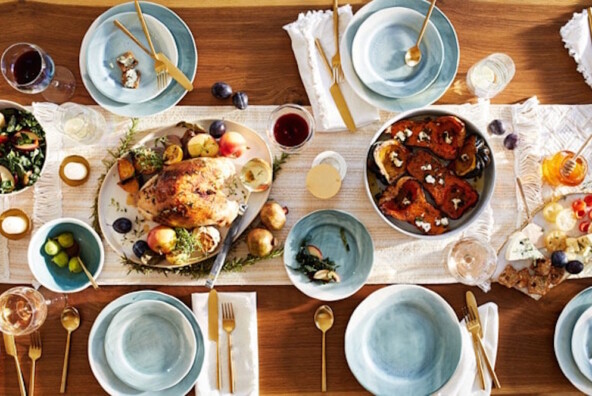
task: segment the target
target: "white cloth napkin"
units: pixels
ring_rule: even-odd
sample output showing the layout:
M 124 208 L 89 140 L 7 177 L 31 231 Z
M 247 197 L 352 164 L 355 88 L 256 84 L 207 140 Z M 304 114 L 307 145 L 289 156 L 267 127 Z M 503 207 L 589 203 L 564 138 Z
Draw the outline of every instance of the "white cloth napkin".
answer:
M 294 52 L 301 78 L 311 104 L 317 130 L 329 132 L 347 130 L 329 91 L 332 81 L 332 76 L 327 70 L 320 57 L 315 44 L 315 38 L 319 39 L 330 64 L 332 58 L 336 51 L 333 27 L 333 11 L 311 11 L 299 14 L 298 19 L 294 22 L 284 26 L 292 41 L 292 48 Z M 339 84 L 355 123 L 358 128 L 373 122 L 379 119 L 378 110 L 360 98 L 352 89 L 346 80 Z M 354 14 L 349 4 L 339 8 L 339 30 L 341 37 Z
M 232 348 L 234 368 L 235 390 L 234 395 L 259 395 L 258 335 L 257 330 L 257 313 L 256 292 L 248 293 L 218 293 L 219 307 L 223 303 L 232 303 L 235 316 L 236 327 L 232 334 Z M 227 337 L 222 327 L 222 311 L 220 307 L 219 316 L 220 325 L 219 342 L 222 388 L 221 392 L 216 389 L 216 361 L 215 357 L 216 349 L 215 342 L 208 340 L 208 293 L 193 293 L 192 298 L 193 310 L 204 336 L 205 350 L 204 364 L 197 382 L 196 389 L 196 395 L 217 395 L 230 394 L 229 385 Z
M 483 361 L 483 365 L 486 384 L 486 390 L 482 390 L 480 380 L 478 376 L 476 362 L 471 334 L 467 330 L 464 319 L 461 322 L 463 344 L 462 345 L 461 359 L 455 372 L 449 382 L 435 394 L 439 396 L 490 395 L 492 386 L 492 380 Z M 498 306 L 494 303 L 486 303 L 478 308 L 483 328 L 483 343 L 494 369 L 497 353 L 499 323 Z
M 569 22 L 560 29 L 560 33 L 563 41 L 570 54 L 575 60 L 577 64 L 577 69 L 584 77 L 587 84 L 592 87 L 592 41 L 587 16 L 587 10 L 585 9 L 579 13 L 574 13 Z

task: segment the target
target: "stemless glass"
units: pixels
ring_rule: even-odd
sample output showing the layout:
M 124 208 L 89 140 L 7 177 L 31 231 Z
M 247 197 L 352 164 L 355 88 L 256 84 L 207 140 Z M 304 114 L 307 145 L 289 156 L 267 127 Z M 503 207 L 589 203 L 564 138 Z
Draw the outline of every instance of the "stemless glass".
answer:
M 107 124 L 105 119 L 101 113 L 87 106 L 84 106 L 74 103 L 69 102 L 61 104 L 55 114 L 55 119 L 57 123 L 59 131 L 70 138 L 82 144 L 92 144 L 97 142 L 103 134 L 107 132 Z
M 295 153 L 301 150 L 313 137 L 315 128 L 314 119 L 310 113 L 304 107 L 294 104 L 286 104 L 278 107 L 270 114 L 267 131 L 268 138 L 280 150 L 287 153 Z
M 508 55 L 501 53 L 494 53 L 479 61 L 470 68 L 467 74 L 467 85 L 470 91 L 479 98 L 487 99 L 492 98 L 502 91 L 512 79 L 515 73 L 515 65 L 513 61 Z
M 497 257 L 495 252 L 490 245 L 476 238 L 467 237 L 461 239 L 452 245 L 449 251 L 447 259 L 447 267 L 451 274 L 460 282 L 467 285 L 477 286 L 486 292 L 490 290 L 490 280 L 495 271 L 497 263 Z
M 34 44 L 21 42 L 12 45 L 5 50 L 0 60 L 0 67 L 3 75 L 6 80 L 12 87 L 21 92 L 29 94 L 34 94 L 41 93 L 44 98 L 48 101 L 56 103 L 61 103 L 66 101 L 73 96 L 75 88 L 75 79 L 71 71 L 64 67 L 55 65 L 51 57 L 41 48 Z
M 19 286 L 9 289 L 0 295 L 0 332 L 17 336 L 29 334 L 39 329 L 46 319 L 48 315 L 48 308 L 50 305 L 58 310 L 62 309 L 66 304 L 66 296 L 62 295 L 56 295 L 52 298 L 47 298 L 38 291 L 30 287 Z

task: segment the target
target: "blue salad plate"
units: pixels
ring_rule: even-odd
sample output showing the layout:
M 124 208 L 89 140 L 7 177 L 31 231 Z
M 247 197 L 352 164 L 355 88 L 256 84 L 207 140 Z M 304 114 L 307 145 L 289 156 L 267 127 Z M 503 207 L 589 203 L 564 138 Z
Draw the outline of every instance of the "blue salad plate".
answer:
M 128 396 L 172 396 L 185 395 L 194 387 L 203 365 L 205 349 L 202 332 L 192 311 L 182 302 L 176 298 L 163 293 L 145 290 L 126 294 L 113 301 L 104 308 L 95 320 L 90 332 L 88 343 L 88 357 L 92 372 L 99 383 L 106 392 L 113 395 Z M 172 386 L 161 390 L 150 389 L 146 391 L 134 388 L 121 380 L 110 365 L 106 355 L 106 338 L 110 327 L 119 313 L 126 308 L 145 301 L 150 302 L 163 303 L 176 310 L 182 315 L 185 319 L 174 319 L 174 321 L 188 321 L 191 329 L 191 337 L 195 340 L 196 349 L 189 371 L 183 378 Z M 141 334 L 145 343 L 155 342 L 163 335 L 157 331 L 149 331 Z M 184 347 L 176 351 L 181 354 L 185 354 Z M 154 361 L 155 356 L 147 359 Z M 119 318 L 125 321 L 125 317 Z M 142 305 L 138 307 L 143 310 Z
M 320 210 L 311 213 L 299 220 L 290 231 L 284 246 L 284 261 L 287 273 L 293 284 L 302 292 L 310 297 L 326 301 L 333 301 L 343 299 L 352 295 L 362 287 L 370 274 L 374 259 L 373 255 L 374 249 L 371 237 L 364 225 L 352 215 L 346 212 L 335 210 Z M 328 258 L 335 262 L 337 266 L 336 271 L 340 278 L 339 282 L 324 283 L 311 281 L 304 273 L 299 270 L 300 265 L 295 258 L 303 242 L 307 245 L 313 245 L 321 251 L 324 258 Z
M 177 83 L 173 81 L 157 96 L 142 103 L 124 103 L 118 102 L 103 94 L 95 85 L 90 77 L 87 62 L 89 47 L 94 33 L 107 19 L 126 13 L 135 12 L 134 2 L 129 2 L 111 8 L 98 17 L 89 28 L 84 37 L 81 46 L 79 58 L 79 65 L 83 83 L 92 98 L 102 107 L 111 112 L 122 116 L 137 117 L 153 115 L 164 111 L 176 105 L 185 95 L 187 91 Z M 179 48 L 177 66 L 192 82 L 195 77 L 197 69 L 198 55 L 193 35 L 183 20 L 171 10 L 155 3 L 141 2 L 141 7 L 144 14 L 152 17 L 161 22 L 170 32 L 174 38 L 176 47 Z M 129 48 L 135 53 L 141 51 L 136 45 Z
M 382 95 L 366 85 L 357 74 L 353 62 L 353 44 L 358 31 L 367 19 L 379 11 L 395 7 L 402 7 L 418 12 L 423 15 L 427 13 L 429 6 L 429 2 L 424 0 L 374 0 L 362 7 L 354 16 L 350 22 L 341 40 L 340 48 L 342 67 L 346 79 L 356 93 L 367 102 L 382 109 L 395 112 L 400 112 L 423 107 L 433 103 L 439 99 L 451 85 L 456 75 L 460 57 L 457 35 L 452 25 L 448 19 L 438 8 L 434 7 L 430 20 L 440 36 L 443 46 L 443 63 L 441 69 L 433 83 L 420 93 L 404 98 L 394 98 Z
M 412 68 L 405 63 L 405 55 L 408 49 L 415 45 L 422 24 L 425 16 L 416 11 L 402 7 L 393 7 L 381 10 L 373 14 L 362 23 L 355 36 L 352 49 L 352 60 L 356 72 L 365 85 L 381 95 L 393 98 L 402 98 L 414 95 L 428 88 L 437 78 L 444 61 L 443 43 L 437 30 L 433 24 L 429 21 L 420 46 L 422 57 L 420 63 Z
M 377 395 L 428 395 L 434 393 L 450 380 L 460 361 L 462 346 L 461 329 L 457 318 L 453 310 L 445 300 L 434 292 L 419 286 L 405 285 L 393 285 L 376 291 L 366 298 L 354 311 L 347 326 L 345 336 L 345 353 L 349 367 L 360 384 L 370 392 Z

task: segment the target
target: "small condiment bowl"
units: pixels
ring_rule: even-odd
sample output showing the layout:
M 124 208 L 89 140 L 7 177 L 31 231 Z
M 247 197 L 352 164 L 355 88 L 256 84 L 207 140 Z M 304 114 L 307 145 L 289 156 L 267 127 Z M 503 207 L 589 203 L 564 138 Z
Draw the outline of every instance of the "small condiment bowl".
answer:
M 59 218 L 46 223 L 35 232 L 31 239 L 28 249 L 28 261 L 29 267 L 36 280 L 49 290 L 60 293 L 73 293 L 87 288 L 91 284 L 84 272 L 74 273 L 70 272 L 67 265 L 63 267 L 59 267 L 52 262 L 52 257 L 45 253 L 44 246 L 48 239 L 56 237 L 60 234 L 66 232 L 72 233 L 80 248 L 79 256 L 93 277 L 97 279 L 101 272 L 104 264 L 104 248 L 99 236 L 86 222 L 73 218 Z
M 60 166 L 59 173 L 61 179 L 68 185 L 74 187 L 79 186 L 87 182 L 90 176 L 91 170 L 89 162 L 83 157 L 78 155 L 71 155 L 64 158 Z M 86 169 L 86 174 L 84 178 L 80 179 L 71 179 L 67 177 L 65 172 L 66 166 L 71 163 L 75 163 L 82 164 Z
M 31 229 L 31 223 L 30 219 L 27 214 L 23 211 L 17 208 L 13 208 L 7 210 L 0 215 L 0 234 L 8 239 L 13 240 L 18 240 L 23 238 L 28 235 Z M 24 231 L 19 233 L 9 233 L 4 230 L 2 224 L 6 218 L 14 216 L 19 217 L 26 221 L 26 227 Z

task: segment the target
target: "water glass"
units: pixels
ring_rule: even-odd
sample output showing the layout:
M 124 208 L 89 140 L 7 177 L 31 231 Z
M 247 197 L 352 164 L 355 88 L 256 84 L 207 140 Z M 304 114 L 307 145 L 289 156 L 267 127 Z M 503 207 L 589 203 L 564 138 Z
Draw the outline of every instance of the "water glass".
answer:
M 513 61 L 508 55 L 501 53 L 494 53 L 479 61 L 469 69 L 467 76 L 467 84 L 470 91 L 476 96 L 480 98 L 487 99 L 492 98 L 501 92 L 512 79 L 515 73 L 515 65 Z
M 92 108 L 74 103 L 64 103 L 58 107 L 55 116 L 55 120 L 59 131 L 68 137 L 82 144 L 92 144 L 98 141 L 107 128 L 107 124 L 105 119 L 102 114 Z
M 447 267 L 451 274 L 460 282 L 467 285 L 477 286 L 486 292 L 490 290 L 490 280 L 494 273 L 497 266 L 497 255 L 491 246 L 480 239 L 468 237 L 461 239 L 452 245 L 449 251 L 447 259 Z

